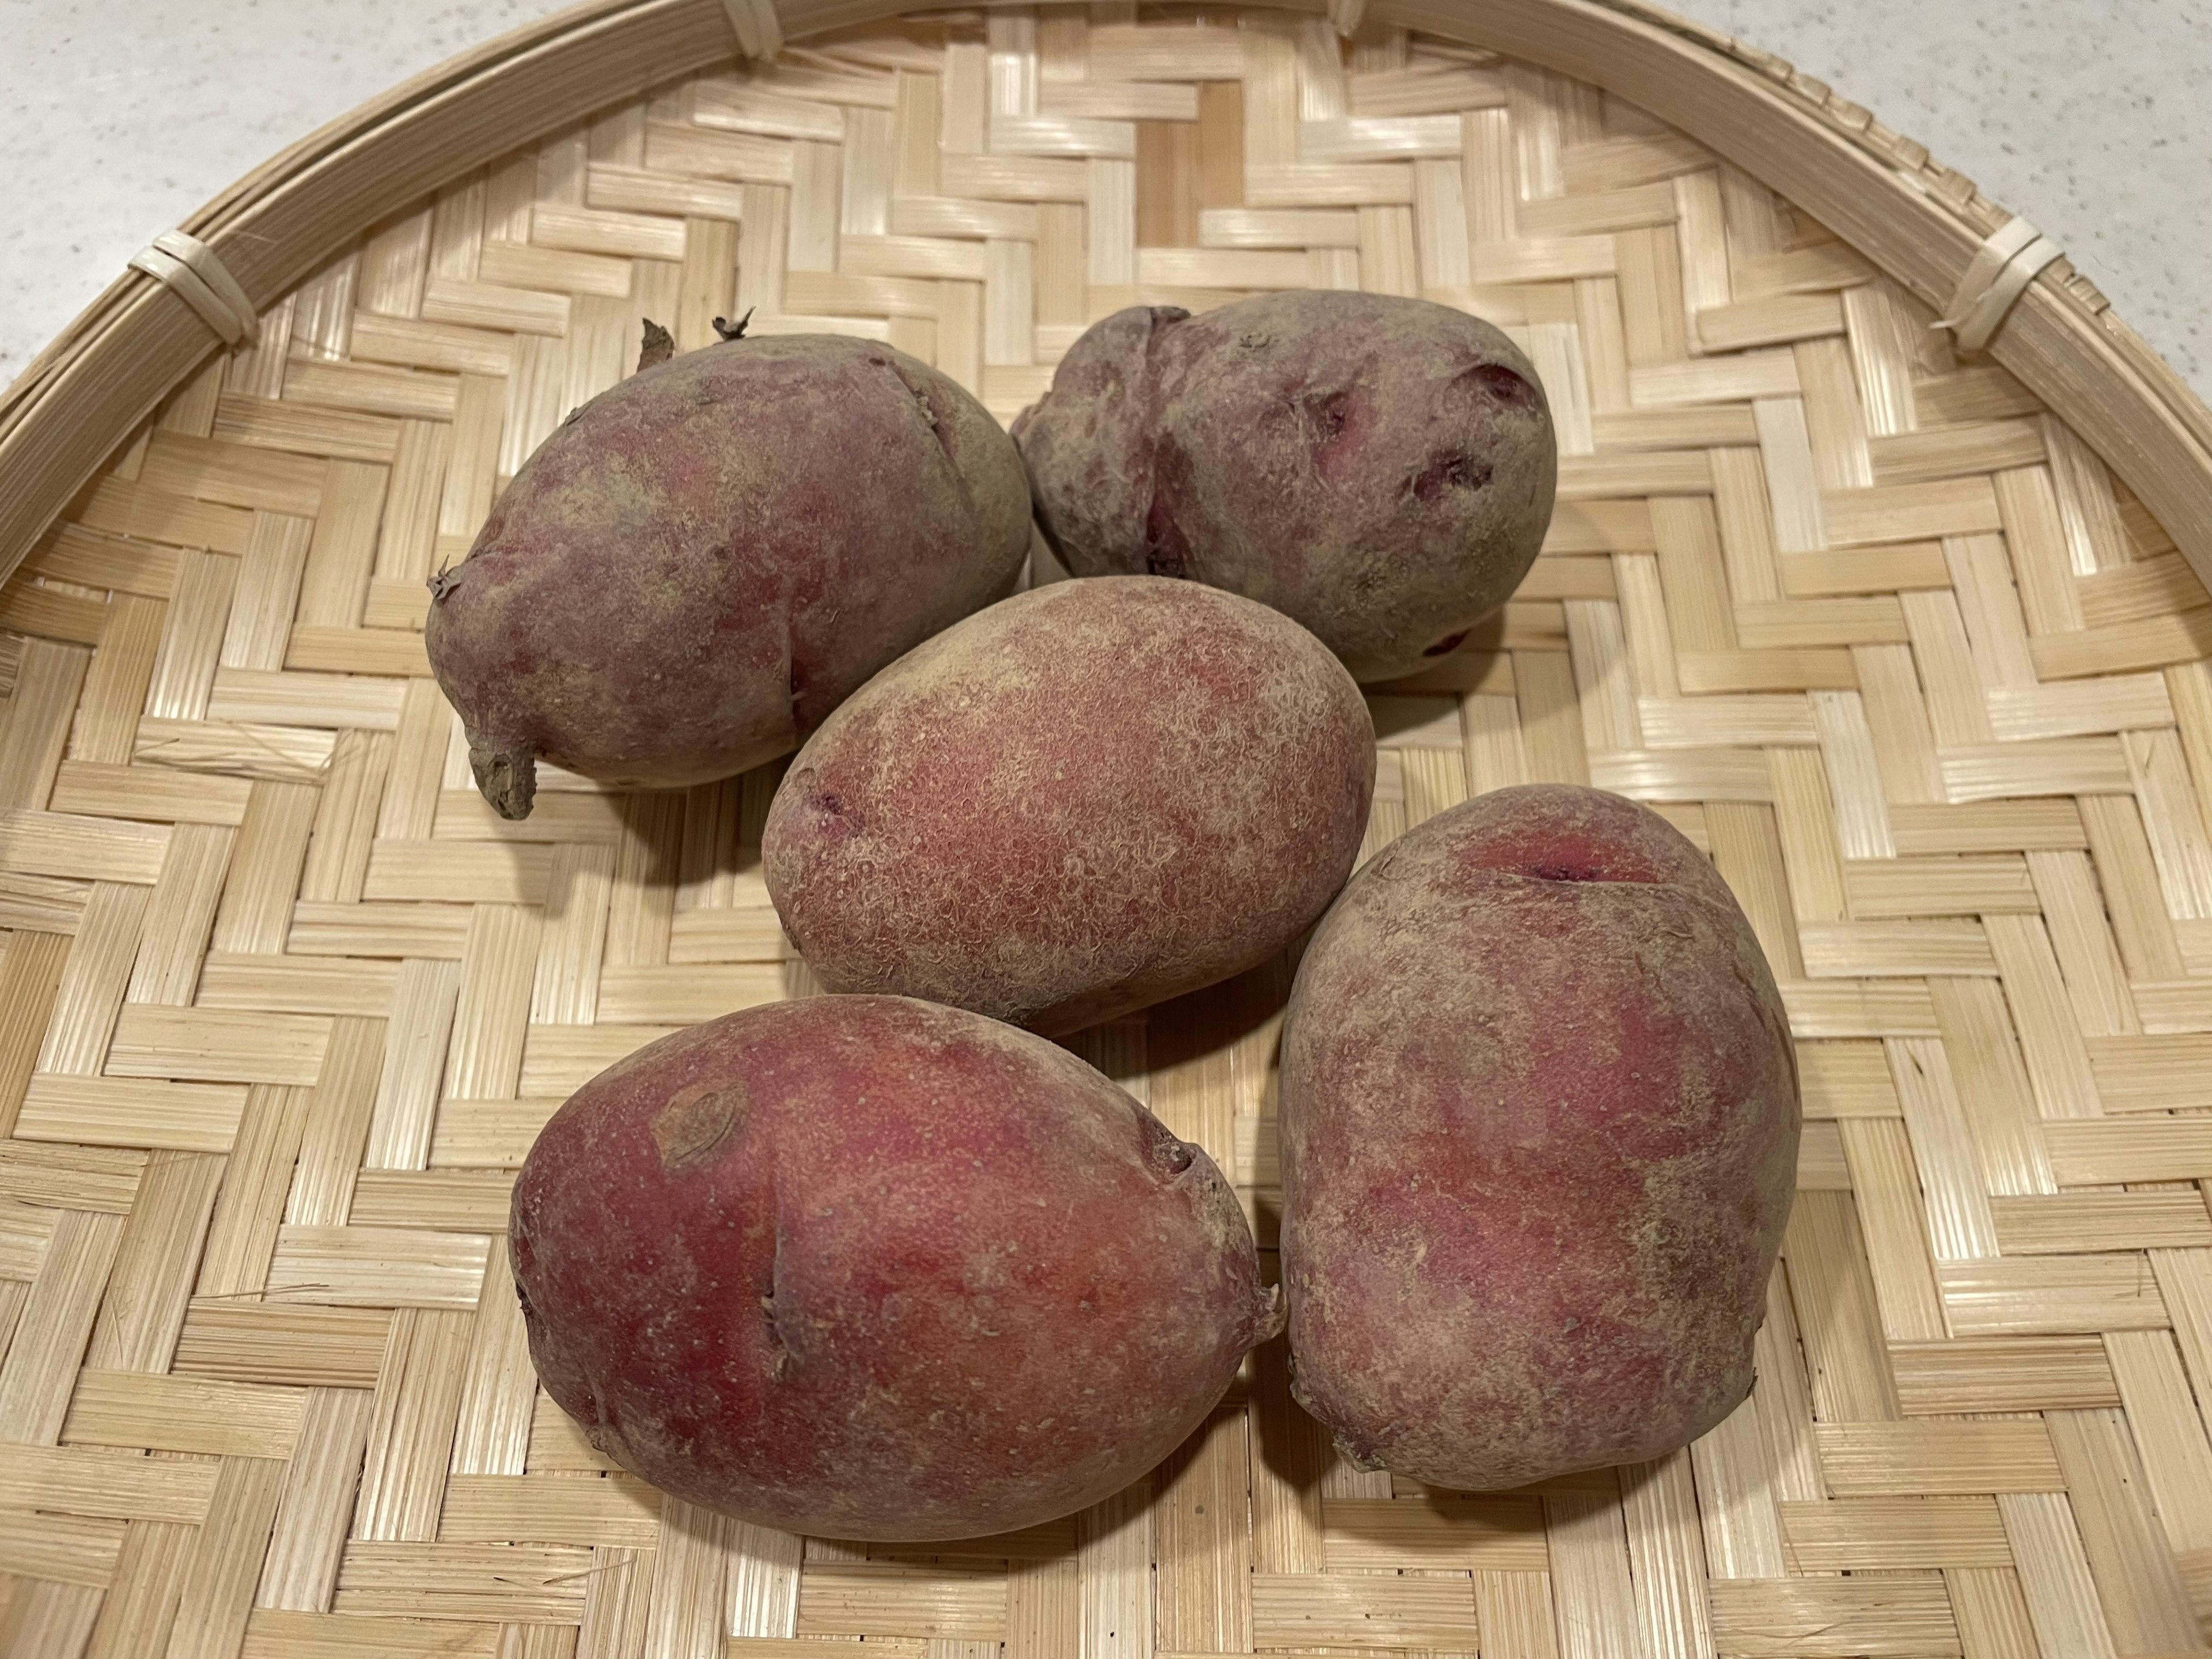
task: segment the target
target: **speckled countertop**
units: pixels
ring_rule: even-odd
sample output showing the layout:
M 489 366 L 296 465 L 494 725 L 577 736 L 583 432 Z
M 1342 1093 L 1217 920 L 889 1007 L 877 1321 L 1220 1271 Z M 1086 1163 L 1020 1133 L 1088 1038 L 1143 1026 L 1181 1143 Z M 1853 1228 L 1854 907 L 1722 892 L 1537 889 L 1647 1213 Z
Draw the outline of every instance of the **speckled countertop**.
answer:
M 2212 3 L 2189 0 L 1674 0 L 1679 10 L 1789 58 L 1978 180 L 1988 194 L 2037 222 L 2112 299 L 2119 312 L 2212 401 L 2212 106 L 2200 88 L 2212 75 Z M 0 0 L 0 160 L 8 179 L 0 224 L 0 383 L 9 380 L 154 235 L 293 139 L 423 67 L 557 7 L 551 0 L 212 0 L 155 8 L 139 0 Z

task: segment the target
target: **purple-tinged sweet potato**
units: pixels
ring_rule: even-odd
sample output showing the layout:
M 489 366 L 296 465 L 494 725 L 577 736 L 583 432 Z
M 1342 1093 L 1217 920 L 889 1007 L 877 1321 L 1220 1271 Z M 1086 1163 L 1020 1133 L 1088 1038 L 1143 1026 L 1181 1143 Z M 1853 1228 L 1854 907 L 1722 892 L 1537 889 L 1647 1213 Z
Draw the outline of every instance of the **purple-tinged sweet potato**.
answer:
M 1067 1030 L 1227 978 L 1281 949 L 1319 915 L 1348 874 L 1364 832 L 1374 776 L 1373 726 L 1356 684 L 1320 642 L 1280 613 L 1217 589 L 1146 576 L 1059 582 L 1000 603 L 919 647 L 862 688 L 807 742 L 773 799 L 763 834 L 763 875 L 787 933 L 831 988 L 923 996 L 1050 1032 Z
M 1250 1346 L 1280 1328 L 1276 1291 L 1264 1287 L 1244 1217 L 1216 1167 L 1106 1079 L 1054 1044 L 973 1014 L 894 997 L 825 997 L 757 1007 L 653 1042 L 585 1085 L 543 1130 L 516 1182 L 509 1238 L 534 1361 L 551 1395 L 607 1455 L 673 1494 L 749 1521 L 837 1538 L 916 1540 L 978 1536 L 1040 1523 L 1098 1502 L 1145 1473 L 1205 1419 Z
M 1428 819 L 1376 856 L 1348 886 L 1304 954 L 1286 1017 L 1281 1074 L 1282 1251 L 1297 1395 L 1353 1460 L 1450 1489 L 1500 1489 L 1595 1466 L 1660 1457 L 1712 1427 L 1751 1390 L 1753 1340 L 1792 1199 L 1801 1116 L 1795 1057 L 1780 998 L 1756 938 L 1720 876 L 1658 815 L 1597 790 L 1538 786 L 1496 791 Z
M 734 774 L 792 750 L 873 672 L 939 629 L 1012 591 L 1030 545 L 1027 487 L 1010 439 L 974 398 L 937 371 L 884 345 L 833 335 L 731 339 L 648 368 L 582 406 L 532 454 L 496 504 L 465 561 L 434 579 L 426 639 L 434 671 L 464 721 L 478 787 L 504 817 L 528 814 L 539 758 L 611 783 L 653 787 L 690 785 Z
M 1046 396 L 1014 423 L 1043 531 L 1076 575 L 1139 572 L 1183 577 L 1234 591 L 1284 611 L 1322 638 L 1363 683 L 1400 677 L 1445 652 L 1505 600 L 1535 558 L 1552 514 L 1558 461 L 1548 404 L 1531 363 L 1500 331 L 1474 317 L 1430 301 L 1348 291 L 1295 291 L 1260 295 L 1195 316 L 1173 307 L 1131 307 L 1097 322 L 1067 352 Z

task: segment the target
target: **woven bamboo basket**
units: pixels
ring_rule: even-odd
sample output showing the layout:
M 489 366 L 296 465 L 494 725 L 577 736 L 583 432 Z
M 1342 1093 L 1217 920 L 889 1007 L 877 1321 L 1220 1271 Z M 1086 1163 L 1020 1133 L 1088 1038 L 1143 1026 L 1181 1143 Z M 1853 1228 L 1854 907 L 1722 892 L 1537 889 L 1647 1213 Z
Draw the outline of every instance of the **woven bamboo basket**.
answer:
M 2212 1597 L 2212 418 L 2062 261 L 2023 281 L 2033 234 L 1922 151 L 1774 59 L 1636 5 L 1573 0 L 1377 0 L 1368 15 L 1060 5 L 895 19 L 880 0 L 597 0 L 400 88 L 242 181 L 100 300 L 0 404 L 0 1654 L 259 1659 L 887 1655 L 926 1659 L 1139 1659 L 1246 1651 L 1573 1659 L 1939 1655 L 2050 1659 L 2205 1651 Z M 1654 804 L 1710 853 L 1749 913 L 1784 988 L 1807 1084 L 1801 1187 L 1747 1405 L 1682 1455 L 1509 1495 L 1468 1497 L 1347 1468 L 1288 1398 L 1277 1344 L 1166 1467 L 1096 1510 L 1016 1536 L 921 1552 L 785 1536 L 690 1509 L 605 1466 L 533 1383 L 502 1249 L 512 1171 L 565 1091 L 667 1028 L 809 988 L 768 907 L 753 848 L 772 774 L 669 795 L 613 795 L 556 775 L 520 825 L 483 807 L 422 649 L 426 576 L 465 550 L 502 483 L 568 409 L 620 378 L 648 315 L 698 346 L 717 313 L 879 337 L 938 364 L 1010 418 L 1089 321 L 1137 300 L 1204 307 L 1256 289 L 1348 285 L 1440 298 L 1509 326 L 1541 368 L 1563 437 L 1561 505 L 1542 558 L 1504 615 L 1435 669 L 1373 697 L 1383 746 L 1370 849 L 1468 793 L 1528 779 L 1589 781 Z M 1277 967 L 1077 1040 L 1230 1172 L 1272 1246 Z M 2012 300 L 1985 356 L 1960 354 Z

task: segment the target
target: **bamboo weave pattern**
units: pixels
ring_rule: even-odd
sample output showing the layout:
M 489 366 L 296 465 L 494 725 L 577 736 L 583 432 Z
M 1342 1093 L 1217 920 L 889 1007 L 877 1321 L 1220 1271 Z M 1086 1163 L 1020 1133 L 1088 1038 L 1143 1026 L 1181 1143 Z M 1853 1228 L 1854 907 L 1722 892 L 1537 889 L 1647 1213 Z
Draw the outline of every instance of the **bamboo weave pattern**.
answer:
M 0 1655 L 569 1657 L 883 1654 L 916 1659 L 1144 1659 L 1248 1650 L 1567 1659 L 1823 1655 L 2118 1656 L 2204 1651 L 2212 1600 L 2212 605 L 2163 532 L 2064 425 L 1998 368 L 1958 362 L 1923 310 L 1818 225 L 1681 137 L 1593 88 L 1459 48 L 1266 12 L 1145 23 L 1112 4 L 957 16 L 787 50 L 774 66 L 696 79 L 512 159 L 371 234 L 173 399 L 0 593 Z M 670 1027 L 810 988 L 768 908 L 754 847 L 773 772 L 674 795 L 613 796 L 554 774 L 521 825 L 483 806 L 420 645 L 428 576 L 464 552 L 502 483 L 567 411 L 625 373 L 647 315 L 692 349 L 748 307 L 756 330 L 857 331 L 934 362 L 1010 420 L 1089 321 L 1134 301 L 1202 307 L 1268 288 L 1355 285 L 1458 304 L 1509 327 L 1542 372 L 1562 435 L 1561 506 L 1542 558 L 1506 612 L 1437 667 L 1372 697 L 1383 749 L 1370 848 L 1472 792 L 1547 778 L 1598 784 L 1657 805 L 1716 859 L 1784 981 L 1807 1086 L 1802 1187 L 1747 1405 L 1685 1455 L 1504 1497 L 1456 1496 L 1345 1468 L 1286 1395 L 1279 1347 L 1261 1354 L 1207 1430 L 1152 1478 L 1084 1516 L 1009 1538 L 921 1553 L 786 1537 L 689 1509 L 605 1467 L 533 1385 L 502 1253 L 507 1186 L 539 1123 L 584 1078 Z M 1272 1245 L 1276 967 L 1077 1042 L 1230 1171 Z

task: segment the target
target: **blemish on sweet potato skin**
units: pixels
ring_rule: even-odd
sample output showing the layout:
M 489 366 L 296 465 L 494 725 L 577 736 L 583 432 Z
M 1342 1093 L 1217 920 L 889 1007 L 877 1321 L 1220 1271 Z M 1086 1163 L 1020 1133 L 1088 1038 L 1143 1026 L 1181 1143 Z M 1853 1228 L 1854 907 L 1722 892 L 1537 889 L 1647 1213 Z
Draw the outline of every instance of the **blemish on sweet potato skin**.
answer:
M 1437 816 L 1392 844 L 1353 879 L 1304 954 L 1286 1018 L 1282 1066 L 1283 1264 L 1299 1396 L 1353 1456 L 1443 1487 L 1487 1491 L 1674 1450 L 1721 1420 L 1751 1389 L 1753 1342 L 1793 1194 L 1800 1115 L 1795 1058 L 1778 992 L 1749 925 L 1708 861 L 1657 815 L 1599 791 L 1547 786 L 1498 791 Z
M 745 1107 L 746 1093 L 741 1081 L 696 1083 L 678 1091 L 651 1119 L 650 1128 L 665 1168 L 673 1173 L 712 1158 L 738 1127 Z
M 1212 1410 L 1249 1347 L 1279 1329 L 1280 1316 L 1235 1198 L 1206 1154 L 1178 1141 L 1130 1097 L 1061 1048 L 979 1017 L 903 999 L 832 996 L 752 1009 L 653 1043 L 586 1085 L 547 1124 L 517 1181 L 509 1239 L 534 1361 L 553 1399 L 623 1466 L 678 1496 L 753 1522 L 836 1538 L 916 1540 L 983 1535 L 1048 1521 L 1111 1495 L 1173 1449 Z M 672 1101 L 735 1090 L 745 1102 L 727 1133 L 702 1156 L 668 1160 L 657 1129 Z
M 586 404 L 527 460 L 430 606 L 426 641 L 434 672 L 465 722 L 482 787 L 511 817 L 528 811 L 531 769 L 538 757 L 610 782 L 662 788 L 721 778 L 790 750 L 873 671 L 936 630 L 1011 591 L 1025 559 L 1030 532 L 1027 484 L 1010 440 L 982 407 L 935 370 L 881 344 L 834 336 L 732 339 L 647 368 Z
M 1234 591 L 1282 610 L 1322 638 L 1361 682 L 1412 673 L 1441 639 L 1467 631 L 1502 605 L 1534 559 L 1552 514 L 1558 462 L 1548 407 L 1533 366 L 1502 332 L 1474 317 L 1429 301 L 1360 293 L 1299 291 L 1261 295 L 1194 316 L 1171 307 L 1132 307 L 1097 323 L 1066 353 L 1045 397 L 1014 423 L 1042 529 L 1074 574 L 1145 572 L 1177 575 Z
M 832 988 L 925 996 L 1047 1031 L 1065 1031 L 1227 978 L 1279 950 L 1320 915 L 1348 873 L 1364 827 L 1374 776 L 1373 726 L 1356 684 L 1320 643 L 1279 612 L 1216 589 L 1146 575 L 1057 583 L 1002 603 L 918 647 L 849 700 L 802 749 L 772 803 L 763 834 L 763 875 L 786 928 L 815 970 Z

